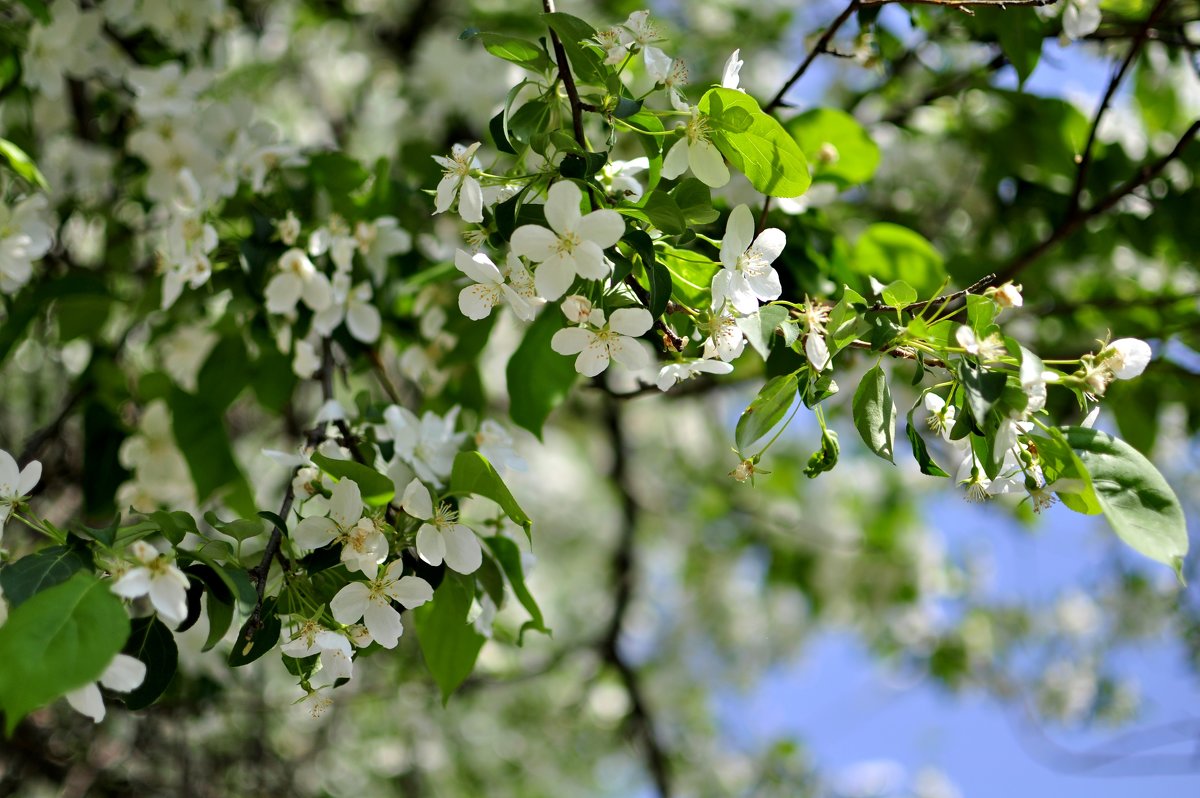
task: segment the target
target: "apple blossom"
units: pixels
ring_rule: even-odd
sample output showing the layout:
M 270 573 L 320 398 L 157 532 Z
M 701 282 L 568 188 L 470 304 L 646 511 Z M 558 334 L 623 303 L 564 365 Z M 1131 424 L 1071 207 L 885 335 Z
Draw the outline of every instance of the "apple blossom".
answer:
M 370 577 L 374 576 L 380 563 L 388 556 L 388 543 L 376 521 L 369 517 L 363 517 L 363 505 L 360 487 L 352 479 L 343 479 L 336 484 L 331 493 L 328 516 L 312 516 L 302 519 L 292 533 L 292 539 L 301 549 L 316 549 L 335 542 L 342 544 L 340 559 L 350 571 L 359 571 Z
M 450 473 L 454 458 L 466 437 L 466 433 L 455 433 L 454 429 L 459 411 L 456 406 L 442 418 L 428 410 L 419 420 L 410 410 L 393 404 L 384 410 L 384 417 L 387 430 L 394 442 L 395 456 L 389 473 L 402 471 L 395 466 L 402 463 L 410 467 L 421 480 L 439 486 Z
M 23 469 L 19 469 L 17 462 L 7 451 L 0 449 L 0 540 L 2 540 L 5 525 L 14 507 L 24 501 L 40 479 L 42 468 L 41 463 L 36 460 L 29 462 Z
M 516 228 L 511 239 L 512 252 L 536 263 L 535 282 L 538 294 L 548 300 L 555 300 L 562 296 L 577 276 L 598 281 L 610 275 L 611 266 L 602 251 L 616 244 L 625 231 L 625 223 L 616 211 L 605 209 L 582 215 L 580 209 L 582 194 L 578 186 L 566 179 L 550 186 L 545 205 L 545 215 L 550 228 L 529 224 Z
M 370 283 L 364 281 L 352 287 L 350 273 L 338 270 L 331 281 L 332 301 L 313 317 L 313 327 L 322 337 L 329 337 L 344 321 L 348 332 L 357 340 L 370 345 L 379 339 L 382 327 L 381 313 L 371 301 L 373 293 Z
M 143 683 L 147 670 L 146 665 L 134 656 L 117 653 L 98 679 L 98 683 L 111 690 L 126 693 L 132 692 Z M 97 682 L 93 681 L 67 693 L 65 697 L 72 708 L 89 717 L 96 723 L 100 723 L 107 714 Z
M 459 202 L 459 214 L 464 221 L 471 223 L 480 223 L 483 219 L 482 213 L 483 201 L 481 185 L 471 172 L 482 168 L 475 154 L 481 145 L 478 141 L 467 147 L 457 144 L 453 146 L 450 157 L 433 156 L 434 160 L 443 167 L 444 176 L 437 186 L 435 208 L 435 215 L 448 211 L 457 196 Z
M 555 352 L 565 355 L 578 354 L 574 367 L 579 373 L 592 378 L 605 370 L 612 358 L 631 370 L 643 368 L 649 364 L 646 352 L 634 340 L 647 332 L 653 324 L 653 317 L 643 308 L 620 308 L 612 312 L 610 319 L 606 322 L 603 311 L 593 310 L 589 316 L 588 326 L 567 327 L 556 332 L 551 341 L 551 347 Z
M 507 282 L 505 277 L 486 254 L 478 253 L 471 255 L 460 249 L 455 254 L 455 266 L 476 283 L 462 289 L 459 294 L 458 303 L 460 311 L 469 318 L 475 320 L 486 318 L 496 305 L 507 302 L 517 316 L 524 321 L 532 321 L 536 314 L 536 304 Z M 509 253 L 507 260 L 507 270 L 510 275 L 524 275 L 522 282 L 528 285 L 528 272 L 515 254 Z
M 342 624 L 350 624 L 362 619 L 373 640 L 386 648 L 394 648 L 404 631 L 400 613 L 390 605 L 392 601 L 397 601 L 410 610 L 433 599 L 433 589 L 425 580 L 414 576 L 401 576 L 404 564 L 398 559 L 392 561 L 383 572 L 369 582 L 351 582 L 343 587 L 332 599 L 329 606 L 335 619 Z
M 172 626 L 182 623 L 187 616 L 187 605 L 186 594 L 189 584 L 188 578 L 164 555 L 145 541 L 138 540 L 131 543 L 130 550 L 136 561 L 140 564 L 122 573 L 113 583 L 111 588 L 114 593 L 125 598 L 133 599 L 148 595 L 152 605 L 162 619 Z
M 657 387 L 662 391 L 667 391 L 675 385 L 692 378 L 702 373 L 717 374 L 727 374 L 733 371 L 733 364 L 718 360 L 706 359 L 697 359 L 667 364 L 661 368 L 656 382 Z
M 434 508 L 430 491 L 418 480 L 414 479 L 406 486 L 401 503 L 402 508 L 408 515 L 426 522 L 419 528 L 416 540 L 417 552 L 421 559 L 431 565 L 439 565 L 444 561 L 447 567 L 459 573 L 468 574 L 477 570 L 482 563 L 482 549 L 478 539 L 469 528 L 458 522 L 458 512 L 443 502 Z
M 319 674 L 321 683 L 330 684 L 340 679 L 353 677 L 353 667 L 351 642 L 346 636 L 320 626 L 314 621 L 309 620 L 304 622 L 291 638 L 281 645 L 281 653 L 292 658 L 301 658 L 320 654 L 321 670 Z
M 657 82 L 662 82 L 671 68 L 671 59 L 660 49 L 650 44 L 660 39 L 656 28 L 649 20 L 649 10 L 639 10 L 631 13 L 622 27 L 622 40 L 627 46 L 635 44 L 640 47 L 647 73 Z
M 727 309 L 718 314 L 713 314 L 708 323 L 709 337 L 703 342 L 703 358 L 717 358 L 728 363 L 740 356 L 744 349 L 746 341 L 742 330 L 738 323 L 738 319 Z
M 710 136 L 709 122 L 706 116 L 700 113 L 698 108 L 693 107 L 691 115 L 684 128 L 685 135 L 675 142 L 664 158 L 661 173 L 663 178 L 674 180 L 690 168 L 693 173 L 700 181 L 713 188 L 718 188 L 727 184 L 730 178 L 729 171 L 720 152 L 712 142 Z
M 291 248 L 282 255 L 278 263 L 279 271 L 268 283 L 264 292 L 268 313 L 290 315 L 294 314 L 297 301 L 303 301 L 312 311 L 319 312 L 329 306 L 333 300 L 333 288 L 327 276 L 316 268 L 302 249 Z
M 739 205 L 729 215 L 726 232 L 722 241 L 720 257 L 723 268 L 714 276 L 712 284 L 712 308 L 720 311 L 727 299 L 739 313 L 748 314 L 756 311 L 760 302 L 778 299 L 782 291 L 778 274 L 770 265 L 782 252 L 786 244 L 786 235 L 778 228 L 767 228 L 754 237 L 754 219 L 747 205 Z
M 1100 354 L 1104 364 L 1111 372 L 1115 379 L 1126 380 L 1132 379 L 1141 375 L 1152 358 L 1152 350 L 1146 342 L 1135 338 L 1121 338 L 1113 341 L 1104 348 Z

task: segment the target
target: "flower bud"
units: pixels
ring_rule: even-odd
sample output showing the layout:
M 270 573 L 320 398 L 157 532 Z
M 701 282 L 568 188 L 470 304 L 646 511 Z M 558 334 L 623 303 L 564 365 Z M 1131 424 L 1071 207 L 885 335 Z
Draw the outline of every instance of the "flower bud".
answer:
M 1111 370 L 1113 377 L 1124 380 L 1132 379 L 1143 373 L 1151 358 L 1151 348 L 1146 342 L 1135 338 L 1122 338 L 1112 342 L 1102 351 L 1101 355 L 1106 366 Z
M 585 323 L 589 318 L 592 311 L 592 303 L 586 298 L 579 295 L 568 295 L 560 305 L 564 314 L 572 323 Z

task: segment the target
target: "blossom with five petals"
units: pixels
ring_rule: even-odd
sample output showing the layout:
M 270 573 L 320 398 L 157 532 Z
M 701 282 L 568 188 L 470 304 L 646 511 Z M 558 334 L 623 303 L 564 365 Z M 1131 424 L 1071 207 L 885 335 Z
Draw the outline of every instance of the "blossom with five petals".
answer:
M 286 251 L 279 259 L 279 271 L 268 283 L 264 292 L 268 313 L 290 315 L 294 313 L 297 302 L 302 300 L 313 312 L 323 311 L 333 300 L 333 289 L 328 277 L 317 269 L 304 251 L 298 248 L 293 248 Z
M 512 252 L 537 263 L 535 282 L 538 294 L 549 301 L 562 296 L 577 276 L 595 280 L 606 278 L 611 268 L 602 251 L 616 244 L 625 230 L 624 221 L 616 211 L 604 209 L 581 215 L 582 192 L 576 184 L 563 180 L 550 187 L 544 209 L 550 229 L 539 225 L 523 225 L 515 230 L 511 239 Z
M 685 135 L 678 140 L 667 153 L 663 161 L 661 177 L 674 180 L 690 168 L 698 180 L 715 189 L 727 184 L 731 176 L 720 152 L 711 140 L 711 136 L 708 117 L 700 113 L 698 108 L 693 107 L 691 116 L 684 128 Z
M 370 577 L 375 575 L 379 565 L 388 555 L 388 543 L 373 518 L 363 518 L 363 505 L 360 488 L 352 479 L 343 479 L 333 487 L 329 504 L 329 516 L 311 516 L 300 521 L 292 535 L 293 541 L 302 549 L 316 549 L 334 542 L 343 544 L 340 558 L 349 570 L 361 572 Z
M 450 473 L 454 459 L 466 437 L 466 433 L 455 433 L 454 429 L 459 410 L 456 406 L 442 418 L 428 410 L 419 420 L 409 409 L 393 405 L 384 410 L 385 424 L 394 441 L 395 457 L 389 469 L 389 473 L 397 483 L 397 491 L 408 482 L 414 472 L 423 481 L 439 486 Z M 406 465 L 411 468 L 402 481 L 397 480 L 397 476 L 403 469 L 396 467 Z
M 608 367 L 611 358 L 632 371 L 649 366 L 648 353 L 634 340 L 649 330 L 653 324 L 653 319 L 648 311 L 643 308 L 622 308 L 614 311 L 607 323 L 603 310 L 592 310 L 587 323 L 599 329 L 591 329 L 587 326 L 568 327 L 556 332 L 551 341 L 551 347 L 555 352 L 565 355 L 578 354 L 574 367 L 579 373 L 592 378 L 601 373 Z
M 331 684 L 339 679 L 353 677 L 353 667 L 351 642 L 347 637 L 331 630 L 320 627 L 316 622 L 309 620 L 302 624 L 291 639 L 281 645 L 281 652 L 288 657 L 301 658 L 319 654 L 321 666 L 319 683 Z
M 500 270 L 486 254 L 480 252 L 473 255 L 459 249 L 455 256 L 455 264 L 458 269 L 476 282 L 462 289 L 458 298 L 459 310 L 467 317 L 474 320 L 486 318 L 495 306 L 506 301 L 521 320 L 532 321 L 536 314 L 536 308 L 541 300 L 522 291 L 521 286 L 532 295 L 531 280 L 526 269 L 517 256 L 510 252 L 507 259 L 507 275 L 501 274 Z
M 401 576 L 404 564 L 398 559 L 391 562 L 382 574 L 369 582 L 352 582 L 344 586 L 330 601 L 330 608 L 335 619 L 342 624 L 350 624 L 362 619 L 373 640 L 386 648 L 394 648 L 403 632 L 403 626 L 399 612 L 390 605 L 393 600 L 410 609 L 420 606 L 433 599 L 433 589 L 425 580 L 414 576 Z

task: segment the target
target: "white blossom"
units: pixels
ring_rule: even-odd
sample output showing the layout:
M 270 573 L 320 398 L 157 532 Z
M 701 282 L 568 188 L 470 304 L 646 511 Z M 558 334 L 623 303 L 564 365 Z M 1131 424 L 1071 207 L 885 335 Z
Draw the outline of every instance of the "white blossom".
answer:
M 499 472 L 508 469 L 519 471 L 524 470 L 525 462 L 515 450 L 513 438 L 506 428 L 493 419 L 486 419 L 481 422 L 480 427 L 474 438 L 477 449 Z
M 439 503 L 435 509 L 429 490 L 418 480 L 414 479 L 406 486 L 401 503 L 404 512 L 413 517 L 426 522 L 419 528 L 416 540 L 417 553 L 422 560 L 434 566 L 439 565 L 444 561 L 447 567 L 459 573 L 468 574 L 477 570 L 482 563 L 482 549 L 478 539 L 469 528 L 458 522 L 458 513 L 446 503 Z
M 703 345 L 703 358 L 718 358 L 722 361 L 729 362 L 740 356 L 745 346 L 745 338 L 737 318 L 726 308 L 725 310 L 712 316 L 708 325 L 709 335 Z
M 450 473 L 454 459 L 466 437 L 466 433 L 455 433 L 454 429 L 459 410 L 456 406 L 444 418 L 428 411 L 419 419 L 410 411 L 396 404 L 385 409 L 384 416 L 387 429 L 394 441 L 395 457 L 389 473 L 395 472 L 397 463 L 402 462 L 413 469 L 420 479 L 440 487 Z
M 512 252 L 537 263 L 535 282 L 538 294 L 548 300 L 556 300 L 565 293 L 577 276 L 595 280 L 607 278 L 611 268 L 602 251 L 616 244 L 625 230 L 624 221 L 616 211 L 601 209 L 582 215 L 580 209 L 582 194 L 578 186 L 564 179 L 550 187 L 544 209 L 550 229 L 537 225 L 523 225 L 515 230 L 511 239 Z
M 342 678 L 352 678 L 353 674 L 352 649 L 350 640 L 346 636 L 322 627 L 310 620 L 302 624 L 292 637 L 281 645 L 281 653 L 289 657 L 302 658 L 319 654 L 321 667 L 319 674 L 319 682 L 323 684 L 331 684 Z
M 524 321 L 532 321 L 536 314 L 536 308 L 541 301 L 522 294 L 506 278 L 488 256 L 483 253 L 470 254 L 459 249 L 455 256 L 456 267 L 476 283 L 461 289 L 458 299 L 459 308 L 463 315 L 474 320 L 485 319 L 496 305 L 507 302 L 517 316 Z M 507 275 L 515 275 L 519 282 L 527 287 L 531 284 L 528 272 L 517 256 L 510 252 L 507 258 Z
M 767 228 L 754 238 L 754 218 L 748 206 L 739 204 L 730 214 L 725 235 L 722 241 L 720 256 L 723 268 L 714 276 L 712 284 L 712 310 L 722 310 L 727 299 L 740 314 L 754 313 L 758 308 L 759 302 L 777 299 L 782 292 L 779 276 L 771 264 L 782 252 L 786 244 L 786 235 L 778 228 Z
M 733 371 L 733 364 L 718 360 L 706 359 L 697 359 L 667 364 L 660 369 L 656 384 L 661 391 L 667 391 L 672 387 L 677 384 L 690 379 L 702 373 L 719 374 L 727 374 Z
M 352 582 L 344 586 L 330 601 L 330 608 L 335 619 L 342 624 L 350 624 L 362 619 L 373 640 L 386 648 L 394 648 L 404 631 L 400 613 L 391 606 L 393 599 L 409 609 L 420 606 L 432 599 L 434 591 L 424 579 L 412 576 L 402 576 L 403 564 L 401 560 L 393 560 L 378 577 L 366 583 Z
M 693 106 L 691 116 L 684 128 L 685 135 L 673 144 L 663 160 L 661 175 L 667 179 L 675 179 L 690 168 L 692 172 L 700 181 L 713 188 L 718 188 L 727 184 L 730 178 L 729 171 L 720 152 L 711 140 L 708 118 Z
M 1121 338 L 1113 341 L 1101 351 L 1101 356 L 1104 364 L 1111 372 L 1114 378 L 1124 380 L 1129 380 L 1141 375 L 1151 360 L 1152 352 L 1150 347 L 1145 341 L 1134 338 Z
M 147 670 L 143 662 L 131 656 L 117 653 L 98 679 L 99 684 L 111 690 L 127 693 L 131 692 L 143 683 Z M 97 682 L 90 682 L 68 693 L 64 696 L 72 708 L 89 717 L 96 723 L 100 723 L 107 713 Z
M 12 511 L 14 505 L 24 501 L 40 479 L 42 468 L 40 461 L 35 460 L 28 463 L 23 470 L 19 468 L 17 462 L 7 451 L 0 449 L 0 540 L 2 540 L 5 525 Z
M 279 272 L 270 279 L 264 292 L 268 312 L 274 314 L 293 315 L 297 302 L 301 301 L 315 312 L 320 312 L 329 306 L 333 300 L 333 288 L 327 276 L 316 268 L 303 250 L 292 247 L 279 258 Z
M 329 337 L 344 320 L 347 329 L 355 339 L 368 344 L 376 342 L 381 334 L 382 322 L 380 312 L 372 302 L 373 293 L 370 283 L 364 281 L 352 287 L 349 272 L 339 271 L 334 276 L 331 284 L 332 298 L 331 303 L 313 317 L 313 327 L 321 336 Z
M 643 369 L 650 364 L 645 350 L 636 342 L 636 338 L 646 333 L 653 324 L 653 319 L 648 311 L 643 308 L 622 308 L 612 312 L 611 318 L 606 322 L 603 311 L 595 310 L 590 313 L 588 326 L 567 327 L 556 332 L 551 341 L 551 347 L 555 352 L 565 355 L 577 354 L 575 368 L 579 373 L 592 378 L 601 373 L 608 367 L 611 358 L 631 370 Z
M 388 260 L 393 256 L 410 252 L 413 244 L 412 234 L 400 227 L 397 218 L 385 215 L 371 222 L 358 222 L 355 227 L 354 237 L 358 243 L 358 251 L 362 255 L 373 281 L 378 285 L 382 284 L 386 277 Z
M 649 169 L 649 161 L 647 157 L 643 156 L 628 161 L 616 160 L 606 162 L 597 177 L 608 195 L 618 201 L 625 200 L 637 203 L 644 194 L 644 186 L 632 176 Z
M 443 213 L 449 209 L 457 196 L 459 203 L 459 214 L 464 221 L 471 223 L 480 223 L 483 219 L 482 215 L 483 199 L 481 185 L 472 173 L 482 167 L 475 155 L 481 144 L 477 142 L 467 147 L 457 144 L 452 147 L 451 157 L 433 156 L 434 160 L 443 167 L 444 175 L 436 190 L 435 213 Z
M 1067 0 L 1062 19 L 1063 34 L 1070 40 L 1076 40 L 1086 37 L 1097 30 L 1101 22 L 1101 0 Z
M 173 627 L 187 618 L 187 607 L 186 594 L 189 583 L 188 578 L 165 556 L 145 541 L 137 540 L 130 547 L 131 553 L 140 564 L 121 574 L 112 585 L 113 592 L 122 597 L 132 599 L 148 595 L 151 603 L 161 618 Z
M 662 50 L 650 44 L 659 40 L 657 29 L 649 20 L 649 10 L 639 10 L 631 13 L 622 28 L 622 41 L 626 46 L 637 44 L 640 48 L 647 73 L 657 82 L 662 82 L 670 70 L 672 60 Z
M 0 200 L 0 292 L 7 294 L 15 293 L 29 281 L 33 272 L 33 263 L 46 255 L 53 243 L 53 232 L 47 218 L 47 199 L 42 195 L 34 195 L 19 202 L 11 208 Z
M 302 519 L 292 533 L 292 539 L 301 549 L 316 549 L 335 542 L 342 544 L 340 559 L 350 571 L 359 571 L 372 578 L 388 553 L 387 541 L 373 518 L 363 516 L 363 505 L 360 487 L 352 479 L 343 479 L 336 484 L 331 493 L 328 516 L 312 516 Z
M 723 88 L 730 89 L 739 90 L 740 78 L 740 71 L 745 62 L 740 59 L 740 49 L 735 49 L 725 63 L 723 70 L 721 84 Z

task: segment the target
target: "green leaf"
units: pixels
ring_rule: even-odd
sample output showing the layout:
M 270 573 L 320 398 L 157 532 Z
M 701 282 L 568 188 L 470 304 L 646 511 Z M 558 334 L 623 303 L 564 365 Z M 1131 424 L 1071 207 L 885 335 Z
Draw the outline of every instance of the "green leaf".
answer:
M 884 371 L 880 365 L 876 363 L 863 377 L 853 397 L 853 410 L 854 422 L 863 440 L 876 455 L 894 464 L 894 444 L 896 417 L 896 410 Z
M 602 85 L 606 84 L 607 71 L 598 52 L 594 49 L 581 43 L 596 36 L 596 30 L 584 20 L 563 12 L 543 13 L 543 19 L 549 27 L 557 33 L 574 74 L 581 82 Z
M 839 460 L 840 447 L 836 431 L 824 428 L 822 432 L 821 448 L 811 455 L 804 470 L 805 476 L 811 479 L 815 478 L 821 473 L 833 470 Z
M 519 505 L 497 472 L 484 456 L 478 452 L 460 452 L 455 459 L 451 473 L 450 486 L 452 491 L 472 494 L 490 499 L 500 506 L 511 520 L 525 529 L 528 535 L 532 522 Z
M 448 572 L 434 594 L 433 601 L 413 610 L 419 644 L 427 666 L 443 695 L 443 704 L 472 671 L 479 652 L 485 640 L 466 619 L 473 599 L 473 590 L 466 577 Z
M 776 330 L 788 317 L 788 312 L 785 307 L 778 305 L 768 305 L 762 307 L 759 313 L 742 319 L 738 319 L 738 327 L 745 335 L 748 341 L 764 360 L 768 359 L 771 340 Z
M 681 181 L 669 192 L 687 221 L 692 224 L 699 225 L 711 223 L 719 217 L 719 212 L 713 208 L 710 188 L 698 179 L 690 177 Z
M 210 589 L 207 593 L 206 603 L 209 625 L 209 632 L 201 651 L 209 651 L 222 640 L 231 625 L 233 616 L 233 604 L 220 600 Z
M 143 683 L 123 699 L 129 710 L 139 710 L 150 706 L 165 692 L 176 672 L 178 660 L 178 651 L 172 632 L 156 616 L 134 619 L 129 639 L 122 652 L 138 659 L 146 665 L 146 674 Z
M 159 525 L 162 535 L 175 546 L 179 545 L 187 533 L 198 534 L 198 529 L 195 521 L 192 516 L 184 511 L 176 511 L 170 512 L 159 510 L 150 514 L 149 518 Z
M 946 274 L 942 256 L 924 237 L 910 229 L 890 223 L 876 223 L 867 227 L 855 242 L 851 255 L 850 264 L 855 271 L 864 276 L 873 276 L 884 284 L 901 279 L 917 290 L 919 298 L 933 297 L 943 284 Z
M 395 486 L 389 477 L 364 464 L 349 460 L 335 460 L 317 452 L 312 455 L 313 463 L 326 473 L 339 480 L 349 479 L 357 483 L 365 503 L 374 506 L 386 505 L 395 496 Z
M 712 88 L 701 97 L 699 110 L 710 117 L 711 137 L 714 144 L 731 164 L 748 178 L 755 189 L 770 196 L 789 198 L 799 196 L 807 190 L 811 182 L 807 161 L 798 144 L 774 118 L 762 112 L 756 100 L 746 93 L 724 88 Z
M 0 137 L 0 156 L 16 174 L 29 183 L 48 190 L 48 185 L 44 177 L 32 159 L 20 148 L 12 142 Z
M 1168 565 L 1181 574 L 1182 560 L 1189 546 L 1185 517 L 1177 497 L 1165 479 L 1149 460 L 1125 442 L 1098 430 L 1070 426 L 1064 430 L 1067 441 L 1083 463 L 1103 512 L 1115 531 L 1125 543 L 1145 556 Z
M 77 549 L 65 546 L 53 546 L 24 557 L 0 569 L 0 587 L 10 608 L 15 608 L 38 593 L 66 581 L 76 572 L 88 566 L 83 554 Z
M 882 292 L 882 298 L 884 303 L 890 307 L 899 309 L 916 301 L 917 297 L 917 292 L 906 282 L 902 280 L 898 280 L 886 285 Z
M 913 455 L 918 464 L 922 474 L 940 477 L 949 477 L 949 474 L 934 462 L 929 453 L 925 442 L 914 424 L 913 417 L 917 404 L 907 413 L 906 433 L 911 445 Z
M 831 108 L 814 108 L 790 120 L 784 126 L 796 140 L 814 168 L 814 179 L 830 181 L 844 187 L 865 183 L 873 176 L 880 162 L 880 150 L 859 122 L 846 112 Z
M 979 9 L 979 23 L 987 26 L 995 31 L 1003 53 L 1016 70 L 1019 84 L 1023 84 L 1032 73 L 1039 62 L 1045 36 L 1044 25 L 1037 15 L 1032 13 L 1013 13 L 1007 10 Z
M 552 68 L 553 64 L 546 52 L 535 43 L 522 39 L 501 34 L 483 32 L 476 35 L 482 41 L 486 50 L 494 56 L 518 65 L 533 72 L 542 73 Z
M 121 600 L 112 593 L 107 582 L 102 582 L 87 572 L 80 571 L 63 583 L 37 594 L 11 611 L 0 631 L 0 706 L 5 715 L 6 733 L 10 735 L 25 715 L 67 693 L 98 679 L 129 637 L 129 620 Z
M 565 320 L 558 306 L 551 305 L 545 309 L 526 331 L 524 339 L 510 359 L 506 367 L 507 387 L 510 399 L 510 415 L 514 422 L 540 438 L 544 423 L 551 411 L 563 401 L 578 377 L 572 358 L 556 354 L 549 345 L 554 333 L 564 326 Z
M 794 373 L 774 377 L 766 383 L 740 417 L 736 426 L 735 439 L 738 450 L 744 453 L 750 446 L 763 437 L 782 420 L 796 399 L 798 391 L 798 381 Z
M 546 628 L 541 610 L 525 584 L 520 551 L 514 542 L 502 536 L 484 537 L 485 542 L 503 571 L 509 582 L 517 599 L 530 615 L 530 620 L 522 626 L 518 636 L 518 644 L 520 645 L 525 632 L 530 629 L 549 635 L 551 631 Z
M 652 224 L 663 232 L 673 236 L 683 233 L 688 226 L 686 218 L 670 194 L 665 191 L 657 190 L 648 193 L 643 202 L 641 209 Z
M 968 407 L 977 427 L 982 429 L 992 408 L 1002 395 L 1007 381 L 1005 373 L 989 371 L 965 358 L 958 362 L 957 374 L 965 393 Z
M 278 642 L 281 632 L 281 622 L 275 611 L 276 598 L 267 598 L 263 604 L 261 614 L 261 627 L 247 639 L 247 635 L 253 618 L 248 619 L 241 628 L 230 652 L 228 662 L 231 667 L 239 667 L 250 663 L 260 658 L 274 648 Z
M 233 455 L 221 412 L 203 399 L 175 387 L 171 392 L 169 401 L 172 414 L 172 423 L 175 440 L 186 460 L 197 492 L 197 501 L 201 504 L 221 490 L 225 503 L 243 515 L 252 515 L 255 511 L 253 494 Z

